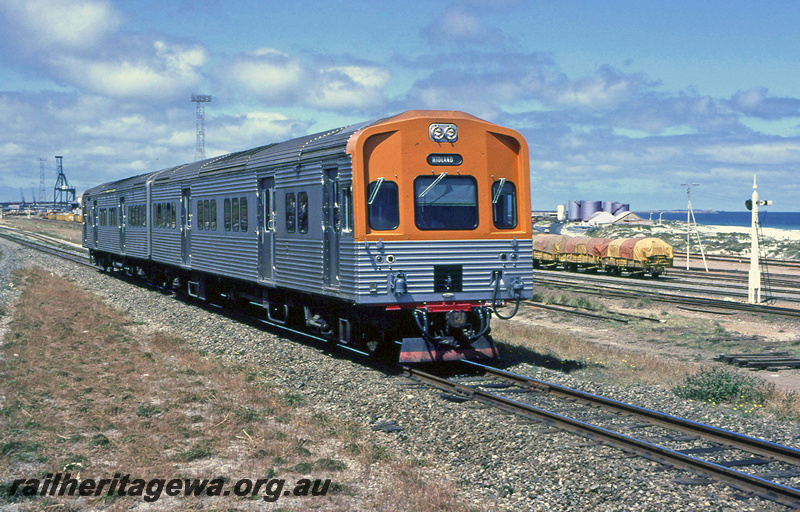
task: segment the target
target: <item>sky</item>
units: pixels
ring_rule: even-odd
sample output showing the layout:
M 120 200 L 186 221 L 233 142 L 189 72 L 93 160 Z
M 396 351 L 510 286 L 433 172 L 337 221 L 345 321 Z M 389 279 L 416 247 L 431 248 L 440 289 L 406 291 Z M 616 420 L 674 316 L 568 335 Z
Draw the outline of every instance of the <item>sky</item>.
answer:
M 38 196 L 41 158 L 45 159 L 47 197 L 51 200 L 56 177 L 56 155 L 62 155 L 65 174 L 78 193 L 100 183 L 194 161 L 196 134 L 194 93 L 213 96 L 205 111 L 205 152 L 211 157 L 416 109 L 460 110 L 519 131 L 529 143 L 533 210 L 551 210 L 574 199 L 627 202 L 633 211 L 686 209 L 688 183 L 692 183 L 691 200 L 695 210 L 743 211 L 757 174 L 759 197 L 773 201 L 772 210 L 800 212 L 800 1 L 499 0 L 422 1 L 326 0 L 322 1 L 224 0 L 0 0 L 0 202 Z

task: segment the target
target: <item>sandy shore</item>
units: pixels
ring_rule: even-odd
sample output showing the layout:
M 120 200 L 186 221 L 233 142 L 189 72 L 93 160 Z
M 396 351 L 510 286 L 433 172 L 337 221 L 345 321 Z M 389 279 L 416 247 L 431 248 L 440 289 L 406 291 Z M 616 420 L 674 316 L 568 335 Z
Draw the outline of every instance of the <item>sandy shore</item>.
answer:
M 735 234 L 748 237 L 750 236 L 751 228 L 747 227 L 733 226 L 707 225 L 703 225 L 697 224 L 698 231 L 702 234 L 707 233 L 712 235 L 723 234 Z M 780 240 L 785 240 L 800 241 L 800 230 L 786 230 L 775 228 L 762 228 L 761 231 L 764 237 Z

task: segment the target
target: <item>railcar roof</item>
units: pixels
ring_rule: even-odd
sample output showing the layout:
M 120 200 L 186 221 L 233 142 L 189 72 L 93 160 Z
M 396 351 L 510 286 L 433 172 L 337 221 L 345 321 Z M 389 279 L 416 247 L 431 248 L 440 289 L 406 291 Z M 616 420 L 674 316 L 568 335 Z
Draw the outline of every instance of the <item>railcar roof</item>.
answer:
M 126 189 L 138 186 L 142 186 L 150 176 L 156 173 L 154 171 L 131 177 L 125 178 L 115 181 L 102 184 L 87 190 L 83 195 L 95 195 L 110 191 Z
M 284 167 L 298 164 L 305 158 L 318 158 L 344 156 L 347 143 L 355 133 L 370 126 L 388 121 L 405 119 L 433 111 L 409 111 L 398 115 L 364 122 L 300 137 L 282 142 L 269 144 L 200 161 L 175 166 L 103 184 L 85 191 L 86 195 L 95 195 L 136 186 L 142 186 L 150 179 L 157 183 L 173 181 L 188 180 L 200 175 L 266 167 Z M 436 111 L 437 114 L 477 119 L 462 112 Z

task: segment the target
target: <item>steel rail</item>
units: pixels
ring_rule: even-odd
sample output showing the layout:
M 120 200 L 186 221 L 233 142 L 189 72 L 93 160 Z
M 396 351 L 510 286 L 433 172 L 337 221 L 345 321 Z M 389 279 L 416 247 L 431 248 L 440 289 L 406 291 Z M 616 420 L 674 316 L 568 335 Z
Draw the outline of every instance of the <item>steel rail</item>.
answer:
M 711 255 L 705 255 L 706 259 L 710 261 L 718 261 L 748 264 L 750 261 L 749 256 L 745 257 L 741 256 Z M 800 269 L 800 261 L 784 260 L 769 258 L 763 259 L 761 260 L 769 266 L 796 268 Z M 674 260 L 677 262 L 681 260 L 685 261 L 686 257 L 686 253 L 680 252 L 673 252 Z
M 408 376 L 448 392 L 456 393 L 493 407 L 541 422 L 560 429 L 574 433 L 647 458 L 663 464 L 690 470 L 700 475 L 724 482 L 735 488 L 790 507 L 800 507 L 800 489 L 789 487 L 703 460 L 638 439 L 528 404 L 483 391 L 477 388 L 457 383 L 404 365 L 404 373 Z
M 86 255 L 63 249 L 53 246 L 43 244 L 24 239 L 5 233 L 0 233 L 0 238 L 2 238 L 35 250 L 66 259 L 82 265 L 89 266 L 95 268 L 90 261 L 88 255 Z
M 796 317 L 800 315 L 800 309 L 754 304 L 741 303 L 709 298 L 700 298 L 682 295 L 672 294 L 651 290 L 626 290 L 618 287 L 604 286 L 596 283 L 591 284 L 556 278 L 539 279 L 539 284 L 551 285 L 560 288 L 572 288 L 583 293 L 587 293 L 611 297 L 629 298 L 633 296 L 645 298 L 661 302 L 681 304 L 687 304 L 720 308 L 725 309 L 734 309 L 738 311 L 762 314 L 770 314 Z M 538 275 L 534 278 L 542 277 Z
M 520 375 L 472 361 L 463 362 L 479 368 L 486 373 L 511 381 L 523 387 L 531 387 L 537 390 L 555 395 L 579 400 L 638 417 L 658 425 L 701 436 L 707 440 L 734 447 L 756 454 L 800 466 L 800 449 L 794 448 L 712 426 L 649 409 L 600 396 L 563 386 Z

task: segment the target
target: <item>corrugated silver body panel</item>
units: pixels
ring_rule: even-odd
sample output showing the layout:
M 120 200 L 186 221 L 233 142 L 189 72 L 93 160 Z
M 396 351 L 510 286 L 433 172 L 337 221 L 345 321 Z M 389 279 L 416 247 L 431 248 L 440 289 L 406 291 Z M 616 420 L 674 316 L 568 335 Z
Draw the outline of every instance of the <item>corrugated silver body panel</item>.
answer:
M 322 251 L 322 240 L 318 238 L 303 239 L 299 238 L 276 237 L 276 284 L 279 286 L 312 293 L 318 293 L 322 292 L 323 276 Z
M 151 218 L 149 222 L 152 231 L 151 244 L 151 258 L 155 261 L 177 266 L 182 265 L 181 250 L 180 210 L 181 188 L 180 183 L 171 183 L 160 187 L 153 186 L 149 211 Z M 164 202 L 174 203 L 177 210 L 175 216 L 177 226 L 168 228 L 154 227 L 152 223 L 155 212 L 153 204 Z
M 192 270 L 207 272 L 217 275 L 250 281 L 258 281 L 258 241 L 257 236 L 253 231 L 233 237 L 211 231 L 198 233 L 194 232 L 192 238 L 192 247 L 191 266 Z
M 521 279 L 524 284 L 523 297 L 531 297 L 533 288 L 532 273 L 532 240 L 517 240 L 516 251 L 512 246 L 512 240 L 491 240 L 426 240 L 383 243 L 383 248 L 379 249 L 376 242 L 357 241 L 357 257 L 355 263 L 356 282 L 355 301 L 361 304 L 391 304 L 437 302 L 445 300 L 441 292 L 434 292 L 434 265 L 457 265 L 463 268 L 462 291 L 456 291 L 448 301 L 488 300 L 492 298 L 493 288 L 492 271 L 502 271 L 505 285 L 515 278 Z M 390 274 L 401 272 L 406 276 L 408 293 L 396 297 L 389 289 Z M 505 286 L 501 285 L 499 299 L 511 298 L 505 290 Z M 394 256 L 394 263 L 390 265 L 384 262 L 389 255 Z M 383 264 L 375 262 L 378 255 L 382 256 Z M 507 257 L 506 261 L 501 260 L 502 253 Z M 516 260 L 511 259 L 512 254 L 516 254 Z
M 97 225 L 98 235 L 97 249 L 100 250 L 117 254 L 121 254 L 120 245 L 119 227 L 108 225 L 110 221 L 107 215 L 107 225 Z M 118 200 L 116 195 L 101 195 L 97 198 L 97 209 L 106 209 L 118 207 Z
M 124 251 L 126 256 L 138 258 L 145 258 L 148 256 L 147 251 L 147 226 L 138 227 L 130 225 L 132 219 L 130 212 L 132 206 L 142 205 L 146 205 L 146 190 L 144 186 L 138 186 L 120 195 L 124 198 L 127 214 L 124 240 L 125 238 Z
M 193 180 L 191 190 L 192 214 L 191 241 L 191 269 L 233 278 L 251 281 L 258 280 L 258 239 L 257 212 L 258 206 L 256 173 L 252 171 L 239 170 L 235 172 L 197 178 Z M 224 214 L 224 199 L 229 198 L 243 198 L 247 198 L 247 231 L 225 231 Z M 212 200 L 216 200 L 217 218 L 217 230 L 198 229 L 197 201 Z

